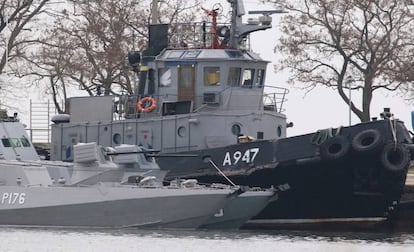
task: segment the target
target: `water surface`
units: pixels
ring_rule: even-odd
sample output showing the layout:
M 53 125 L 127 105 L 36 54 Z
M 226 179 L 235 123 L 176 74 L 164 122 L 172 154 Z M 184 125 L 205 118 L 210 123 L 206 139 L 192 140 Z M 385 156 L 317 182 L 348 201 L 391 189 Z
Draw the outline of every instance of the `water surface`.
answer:
M 199 251 L 221 251 L 225 252 L 256 251 L 264 252 L 269 251 L 291 251 L 350 252 L 364 252 L 371 251 L 375 252 L 390 251 L 394 252 L 407 251 L 414 252 L 414 234 L 404 233 L 373 233 L 340 233 L 318 232 L 286 231 L 221 231 L 157 230 L 115 229 L 79 229 L 0 228 L 0 251 L 79 251 L 166 251 L 170 252 Z

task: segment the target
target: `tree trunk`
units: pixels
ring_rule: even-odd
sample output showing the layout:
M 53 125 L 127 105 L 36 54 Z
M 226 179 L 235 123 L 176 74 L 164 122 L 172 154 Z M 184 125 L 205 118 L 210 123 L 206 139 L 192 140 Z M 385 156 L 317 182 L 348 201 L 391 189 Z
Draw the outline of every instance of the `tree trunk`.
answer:
M 370 107 L 372 99 L 372 94 L 373 90 L 372 89 L 372 85 L 373 79 L 367 76 L 366 76 L 363 90 L 362 99 L 362 114 L 358 117 L 360 117 L 361 122 L 366 122 L 370 121 Z

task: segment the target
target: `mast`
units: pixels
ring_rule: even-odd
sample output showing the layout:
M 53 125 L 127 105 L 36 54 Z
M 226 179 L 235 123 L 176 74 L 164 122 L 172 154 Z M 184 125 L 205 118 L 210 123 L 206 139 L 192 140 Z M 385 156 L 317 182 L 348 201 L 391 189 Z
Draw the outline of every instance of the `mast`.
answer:
M 208 10 L 203 8 L 202 9 L 210 16 L 212 16 L 212 32 L 211 30 L 213 37 L 213 43 L 212 47 L 213 49 L 217 49 L 220 48 L 219 43 L 219 41 L 217 31 L 217 18 L 218 14 L 217 9 Z
M 232 48 L 238 48 L 239 46 L 239 42 L 237 38 L 238 28 L 238 27 L 242 26 L 242 16 L 246 14 L 245 13 L 243 2 L 239 0 L 228 0 L 228 1 L 231 5 L 231 18 L 230 33 L 229 46 Z
M 157 24 L 158 22 L 159 15 L 158 10 L 158 0 L 152 0 L 151 13 L 151 24 Z
M 254 23 L 242 24 L 242 16 L 246 14 L 244 7 L 243 0 L 227 0 L 231 5 L 231 25 L 230 30 L 229 47 L 239 49 L 242 42 L 247 36 L 249 34 L 253 32 L 261 30 L 265 30 L 271 28 L 272 17 L 270 17 L 271 14 L 280 13 L 287 13 L 283 10 L 276 10 L 254 11 L 249 11 L 249 14 L 260 14 L 263 16 L 260 16 L 257 23 L 253 24 Z

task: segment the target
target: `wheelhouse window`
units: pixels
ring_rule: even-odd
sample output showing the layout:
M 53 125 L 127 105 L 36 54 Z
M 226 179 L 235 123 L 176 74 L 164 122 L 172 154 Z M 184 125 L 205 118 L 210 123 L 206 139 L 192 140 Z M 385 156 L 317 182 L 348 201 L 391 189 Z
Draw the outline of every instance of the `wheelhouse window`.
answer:
M 239 86 L 240 81 L 241 69 L 241 68 L 230 67 L 229 70 L 228 81 L 228 85 L 231 86 Z
M 257 75 L 256 75 L 254 83 L 255 87 L 259 87 L 259 88 L 264 86 L 264 73 L 265 73 L 264 69 L 258 69 L 257 71 Z
M 14 147 L 21 147 L 21 144 L 18 138 L 10 138 L 10 142 L 13 148 Z
M 161 70 L 160 68 L 159 79 L 159 83 L 161 87 L 168 86 L 172 85 L 171 84 L 171 69 L 169 68 L 162 68 Z
M 255 70 L 253 69 L 244 69 L 242 77 L 242 83 L 243 87 L 252 87 L 253 83 L 254 74 Z
M 26 138 L 24 137 L 20 139 L 21 143 L 22 143 L 23 147 L 30 147 L 31 146 L 29 140 Z
M 1 140 L 4 147 L 22 147 L 22 145 L 18 138 L 5 138 L 1 139 Z
M 1 140 L 4 147 L 11 147 L 11 143 L 10 143 L 9 139 L 3 139 Z
M 220 68 L 218 67 L 204 67 L 204 84 L 205 86 L 220 85 Z

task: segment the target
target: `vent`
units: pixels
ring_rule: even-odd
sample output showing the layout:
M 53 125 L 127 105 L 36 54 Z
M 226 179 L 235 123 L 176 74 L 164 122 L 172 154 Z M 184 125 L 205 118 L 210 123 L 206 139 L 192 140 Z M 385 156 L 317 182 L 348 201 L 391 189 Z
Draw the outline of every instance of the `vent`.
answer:
M 208 104 L 219 104 L 219 94 L 215 93 L 204 93 L 203 96 L 203 103 Z

